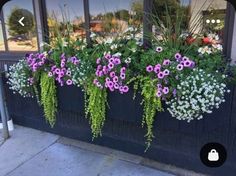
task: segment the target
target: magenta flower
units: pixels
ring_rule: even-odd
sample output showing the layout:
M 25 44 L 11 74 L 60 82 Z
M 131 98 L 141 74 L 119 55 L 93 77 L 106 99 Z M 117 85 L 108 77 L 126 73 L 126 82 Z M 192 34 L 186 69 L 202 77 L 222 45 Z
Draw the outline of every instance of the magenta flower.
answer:
M 125 73 L 126 72 L 126 68 L 124 67 L 122 67 L 120 71 L 121 73 Z
M 55 65 L 51 67 L 51 71 L 53 71 L 57 68 L 56 67 Z
M 121 73 L 120 76 L 120 78 L 124 80 L 126 75 L 123 73 Z
M 113 78 L 113 82 L 117 83 L 118 81 L 118 77 L 116 76 L 114 77 Z
M 109 54 L 107 54 L 103 57 L 105 57 L 106 60 L 107 58 L 107 60 L 111 58 L 111 54 L 107 53 Z
M 119 58 L 117 58 L 114 60 L 114 64 L 117 65 L 121 64 L 121 62 Z
M 158 76 L 159 79 L 163 79 L 165 75 L 164 74 L 163 72 L 159 72 L 157 76 Z
M 161 47 L 156 47 L 156 52 L 157 52 L 159 53 L 163 51 L 163 48 Z
M 184 61 L 190 60 L 189 59 L 189 58 L 185 56 L 181 59 Z
M 96 63 L 96 64 L 100 64 L 101 60 L 101 58 L 97 58 Z
M 93 82 L 93 84 L 97 84 L 98 80 L 96 79 L 94 79 Z
M 53 73 L 52 72 L 48 72 L 48 76 L 51 77 L 53 76 Z
M 55 71 L 56 74 L 60 74 L 60 69 L 58 68 L 56 68 Z
M 190 67 L 192 63 L 191 62 L 190 60 L 186 60 L 185 62 L 184 60 L 184 67 Z
M 103 71 L 99 71 L 98 76 L 99 77 L 103 76 Z
M 119 89 L 119 84 L 118 83 L 114 83 L 114 87 L 115 89 Z
M 157 87 L 158 89 L 162 89 L 162 85 L 159 83 L 158 82 Z
M 151 72 L 153 71 L 153 66 L 152 65 L 148 65 L 146 68 L 146 71 L 150 73 Z
M 108 87 L 111 88 L 114 86 L 114 83 L 111 81 L 108 82 Z
M 72 80 L 68 79 L 66 82 L 67 85 L 72 85 L 73 84 Z
M 170 71 L 167 69 L 166 68 L 163 72 L 165 76 L 169 75 Z
M 183 70 L 183 65 L 182 64 L 178 64 L 176 68 L 178 68 L 176 69 L 180 71 Z
M 195 66 L 195 62 L 193 61 L 191 61 L 191 66 L 189 67 L 194 68 Z
M 107 82 L 111 81 L 109 80 L 111 79 L 107 77 L 105 80 Z
M 156 95 L 157 97 L 161 97 L 162 96 L 162 92 L 158 91 L 157 91 Z
M 109 59 L 110 64 L 111 63 L 114 63 L 114 59 L 115 60 L 113 57 Z
M 157 73 L 159 73 L 161 69 L 161 68 L 160 64 L 157 64 L 154 68 L 154 72 Z
M 181 60 L 182 57 L 180 53 L 176 53 L 175 55 L 175 59 L 178 61 L 182 61 Z
M 114 64 L 110 62 L 108 65 L 109 70 L 110 69 L 113 69 L 114 68 Z
M 164 87 L 162 91 L 164 94 L 168 94 L 169 92 L 169 88 L 168 87 Z
M 113 71 L 111 73 L 110 71 L 110 76 L 112 79 L 115 75 L 115 72 Z
M 165 59 L 163 62 L 163 65 L 169 65 L 170 64 L 170 60 L 169 59 Z
M 129 87 L 127 86 L 123 86 L 123 92 L 126 93 L 129 91 Z

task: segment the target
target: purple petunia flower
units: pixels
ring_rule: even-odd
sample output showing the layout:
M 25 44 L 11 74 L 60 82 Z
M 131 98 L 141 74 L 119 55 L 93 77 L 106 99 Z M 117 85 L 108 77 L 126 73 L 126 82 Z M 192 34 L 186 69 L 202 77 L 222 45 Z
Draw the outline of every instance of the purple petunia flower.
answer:
M 146 71 L 150 73 L 151 72 L 153 71 L 153 66 L 152 65 L 148 65 L 146 68 Z
M 110 78 L 106 77 L 105 81 L 108 82 L 110 81 Z
M 180 53 L 176 53 L 175 55 L 175 59 L 178 61 L 182 61 L 181 60 L 182 57 Z
M 123 66 L 120 70 L 121 73 L 125 73 L 126 72 L 126 68 L 124 67 Z
M 163 88 L 162 87 L 162 86 L 159 82 L 157 85 L 158 90 L 159 89 Z
M 161 47 L 156 47 L 156 52 L 157 52 L 159 53 L 163 51 L 163 48 Z
M 114 86 L 114 83 L 111 81 L 108 82 L 108 87 L 111 88 Z
M 53 73 L 52 72 L 48 72 L 48 76 L 51 77 L 53 76 Z
M 129 91 L 129 87 L 127 86 L 123 86 L 123 92 L 126 93 Z
M 118 83 L 114 83 L 114 87 L 115 89 L 119 89 L 119 84 Z
M 114 63 L 114 59 L 115 60 L 112 56 L 109 60 L 110 63 Z
M 189 58 L 185 56 L 181 59 L 184 61 L 190 60 L 189 59 Z
M 114 64 L 117 65 L 121 64 L 121 62 L 119 58 L 117 58 L 114 60 Z
M 112 79 L 115 75 L 115 72 L 113 71 L 111 73 L 110 71 L 110 76 Z
M 169 59 L 165 59 L 163 62 L 163 65 L 170 65 L 170 63 L 171 63 Z
M 157 91 L 156 95 L 157 97 L 161 97 L 162 96 L 162 92 L 158 91 Z
M 72 85 L 73 83 L 73 81 L 69 79 L 66 81 L 67 86 L 68 85 Z
M 191 66 L 189 67 L 194 68 L 195 66 L 195 62 L 193 61 L 191 61 Z
M 110 62 L 108 65 L 109 70 L 110 69 L 113 69 L 114 68 L 114 64 Z
M 120 76 L 121 79 L 124 80 L 126 75 L 124 74 L 126 73 L 121 73 Z
M 56 67 L 55 65 L 51 67 L 51 71 L 53 71 L 57 68 Z
M 159 79 L 163 79 L 165 75 L 164 74 L 163 72 L 159 72 L 157 75 Z
M 168 94 L 169 92 L 169 88 L 168 87 L 164 87 L 162 91 L 164 94 Z
M 174 87 L 173 92 L 174 98 L 176 96 L 177 92 L 177 91 Z
M 56 74 L 60 74 L 60 69 L 58 68 L 56 68 L 55 71 Z
M 103 71 L 99 71 L 98 76 L 98 77 L 102 77 L 103 75 Z
M 169 75 L 170 71 L 167 69 L 166 68 L 163 72 L 165 76 Z
M 178 68 L 176 69 L 180 71 L 183 70 L 183 65 L 182 64 L 178 64 L 176 68 Z
M 157 73 L 159 73 L 161 69 L 161 65 L 159 64 L 157 64 L 154 68 L 154 72 Z
M 96 79 L 94 79 L 93 82 L 95 84 L 99 81 Z
M 111 54 L 107 53 L 109 54 L 107 54 L 103 57 L 105 57 L 106 60 L 107 58 L 107 60 L 111 58 Z
M 190 60 L 186 60 L 185 62 L 184 60 L 184 67 L 190 67 L 192 63 L 191 62 Z
M 96 64 L 100 64 L 101 60 L 101 58 L 97 58 L 96 63 Z
M 65 62 L 61 62 L 61 66 L 60 64 L 61 68 L 63 68 L 65 67 Z
M 117 83 L 118 81 L 118 77 L 116 76 L 114 77 L 113 78 L 113 82 Z

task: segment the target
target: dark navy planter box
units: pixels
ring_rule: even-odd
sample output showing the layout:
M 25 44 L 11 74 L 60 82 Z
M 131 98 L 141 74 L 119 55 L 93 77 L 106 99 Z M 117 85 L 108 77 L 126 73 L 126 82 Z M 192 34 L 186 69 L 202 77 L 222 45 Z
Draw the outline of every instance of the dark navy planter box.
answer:
M 145 154 L 145 140 L 144 136 L 147 129 L 141 127 L 141 122 L 143 110 L 140 104 L 141 100 L 139 93 L 134 101 L 132 89 L 128 94 L 122 95 L 118 93 L 108 93 L 108 100 L 110 108 L 107 108 L 107 116 L 103 131 L 103 136 L 93 141 L 91 139 L 92 135 L 88 121 L 84 115 L 84 94 L 79 87 L 72 86 L 58 87 L 58 108 L 57 121 L 55 127 L 51 128 L 45 121 L 42 109 L 37 103 L 35 99 L 27 98 L 23 98 L 18 95 L 11 92 L 6 85 L 6 94 L 9 112 L 15 123 L 25 126 L 58 134 L 64 136 L 89 142 L 136 154 L 156 160 L 165 163 L 207 174 L 218 176 L 226 175 L 229 176 L 235 176 L 236 170 L 236 101 L 235 90 L 233 87 L 230 94 L 226 95 L 226 102 L 220 106 L 220 109 L 215 110 L 213 114 L 207 114 L 203 120 L 193 122 L 189 123 L 172 118 L 168 112 L 158 113 L 155 120 L 154 129 L 155 137 L 149 150 Z M 217 142 L 223 144 L 227 150 L 228 156 L 227 160 L 223 166 L 218 168 L 208 168 L 201 163 L 199 154 L 202 146 L 210 142 Z

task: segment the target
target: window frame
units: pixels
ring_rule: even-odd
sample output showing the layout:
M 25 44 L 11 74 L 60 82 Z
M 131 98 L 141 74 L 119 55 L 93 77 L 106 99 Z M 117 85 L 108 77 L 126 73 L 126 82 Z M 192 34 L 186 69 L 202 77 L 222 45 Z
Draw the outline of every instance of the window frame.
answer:
M 37 26 L 38 26 L 38 23 L 36 19 L 36 13 L 35 4 L 35 0 L 31 0 L 32 2 L 34 17 L 36 34 L 37 38 L 37 50 L 35 51 L 26 51 L 28 50 L 22 51 L 15 51 L 9 50 L 9 46 L 8 46 L 6 30 L 5 24 L 6 24 L 5 22 L 3 9 L 1 9 L 0 16 L 3 34 L 3 38 L 5 47 L 5 50 L 1 51 L 0 52 L 0 61 L 3 60 L 19 60 L 19 57 L 24 57 L 27 52 L 37 53 L 40 49 L 39 38 L 39 34 Z

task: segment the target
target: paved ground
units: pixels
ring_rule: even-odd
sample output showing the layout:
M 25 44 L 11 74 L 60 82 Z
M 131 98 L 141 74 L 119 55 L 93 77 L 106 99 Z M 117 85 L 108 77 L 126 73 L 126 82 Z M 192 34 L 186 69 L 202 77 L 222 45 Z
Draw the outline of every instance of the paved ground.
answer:
M 15 130 L 11 133 L 11 138 L 0 145 L 0 176 L 78 176 L 174 176 L 172 175 L 149 167 L 143 166 L 144 159 L 141 157 L 110 149 L 105 147 L 102 147 L 62 137 L 52 134 L 32 129 L 19 126 L 15 126 Z

